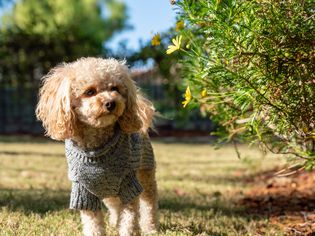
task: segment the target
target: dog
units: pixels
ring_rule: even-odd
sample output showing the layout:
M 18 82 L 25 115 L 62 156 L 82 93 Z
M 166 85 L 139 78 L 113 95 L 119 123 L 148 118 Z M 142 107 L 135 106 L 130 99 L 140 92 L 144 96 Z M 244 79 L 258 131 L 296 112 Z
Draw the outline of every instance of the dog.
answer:
M 68 175 L 72 185 L 70 208 L 80 210 L 80 212 L 84 235 L 105 235 L 105 229 L 103 215 L 101 209 L 101 201 L 108 207 L 110 225 L 118 228 L 118 232 L 120 236 L 139 235 L 141 231 L 146 234 L 156 233 L 158 229 L 158 198 L 155 174 L 156 167 L 152 147 L 149 140 L 148 131 L 152 124 L 155 112 L 152 103 L 142 96 L 131 78 L 129 70 L 125 63 L 114 59 L 106 59 L 89 57 L 79 59 L 71 63 L 64 63 L 52 69 L 42 80 L 42 85 L 39 92 L 39 99 L 36 109 L 36 116 L 42 123 L 47 135 L 56 140 L 65 141 L 68 166 Z

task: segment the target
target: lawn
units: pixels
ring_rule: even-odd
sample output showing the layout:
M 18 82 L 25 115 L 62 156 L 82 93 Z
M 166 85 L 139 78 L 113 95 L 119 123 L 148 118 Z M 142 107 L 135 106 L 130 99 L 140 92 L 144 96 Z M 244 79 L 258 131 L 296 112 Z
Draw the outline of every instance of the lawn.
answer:
M 160 200 L 160 235 L 260 235 L 260 228 L 264 226 L 264 235 L 282 235 L 277 226 L 269 225 L 267 218 L 247 214 L 243 207 L 235 204 L 251 186 L 244 179 L 249 177 L 258 172 L 270 169 L 282 162 L 277 157 L 269 155 L 263 157 L 257 149 L 241 146 L 242 160 L 238 159 L 233 146 L 225 146 L 217 150 L 212 145 L 203 143 L 179 143 L 154 140 L 153 142 L 158 168 L 157 172 Z M 2 235 L 80 235 L 81 229 L 80 221 L 78 212 L 67 209 L 69 200 L 70 188 L 70 183 L 67 178 L 67 171 L 63 144 L 41 139 L 28 139 L 0 138 L 0 231 Z M 108 229 L 112 236 L 114 230 Z

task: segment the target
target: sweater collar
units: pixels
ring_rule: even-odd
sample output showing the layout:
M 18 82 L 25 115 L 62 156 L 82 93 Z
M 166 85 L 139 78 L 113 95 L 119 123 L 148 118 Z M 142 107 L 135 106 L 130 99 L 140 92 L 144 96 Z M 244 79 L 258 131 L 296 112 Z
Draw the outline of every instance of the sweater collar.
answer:
M 74 140 L 68 139 L 65 142 L 67 147 L 71 149 L 81 156 L 84 157 L 92 158 L 101 156 L 113 151 L 113 150 L 117 148 L 121 142 L 123 134 L 119 128 L 116 128 L 113 136 L 112 139 L 101 147 L 96 149 L 83 149 L 78 146 Z

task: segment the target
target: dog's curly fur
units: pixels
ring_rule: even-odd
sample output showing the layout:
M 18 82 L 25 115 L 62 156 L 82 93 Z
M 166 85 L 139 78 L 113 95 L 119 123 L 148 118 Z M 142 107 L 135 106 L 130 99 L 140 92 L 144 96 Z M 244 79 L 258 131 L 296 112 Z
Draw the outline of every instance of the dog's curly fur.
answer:
M 154 114 L 154 109 L 150 101 L 143 97 L 131 79 L 129 71 L 124 62 L 120 62 L 114 59 L 90 58 L 83 58 L 71 63 L 65 63 L 51 70 L 43 79 L 43 84 L 40 90 L 36 114 L 42 122 L 48 136 L 56 140 L 72 139 L 83 149 L 97 148 L 109 141 L 114 133 L 114 127 L 118 124 L 123 132 L 127 133 L 140 132 L 146 136 L 149 129 L 152 125 L 152 121 Z M 140 197 L 127 204 L 122 204 L 118 198 L 108 198 L 103 200 L 110 212 L 110 224 L 118 227 L 120 236 L 140 234 L 140 228 L 145 233 L 153 233 L 157 231 L 158 224 L 157 215 L 157 186 L 155 178 L 155 169 L 152 170 L 138 170 L 137 175 L 144 189 Z M 83 227 L 84 235 L 105 235 L 104 222 L 102 212 L 85 211 L 81 210 L 81 216 Z

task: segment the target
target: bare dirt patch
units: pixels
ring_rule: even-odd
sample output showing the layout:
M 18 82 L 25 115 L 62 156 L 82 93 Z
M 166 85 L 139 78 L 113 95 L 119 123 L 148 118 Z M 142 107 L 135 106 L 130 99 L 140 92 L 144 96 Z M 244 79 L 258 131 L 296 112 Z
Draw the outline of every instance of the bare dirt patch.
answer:
M 253 216 L 266 217 L 269 219 L 269 223 L 281 228 L 285 235 L 315 235 L 315 171 L 310 172 L 302 171 L 290 176 L 283 177 L 275 176 L 276 170 L 260 173 L 257 175 L 245 178 L 245 181 L 252 186 L 249 190 L 245 192 L 238 204 L 245 207 L 247 213 Z M 258 231 L 264 232 L 263 227 Z

